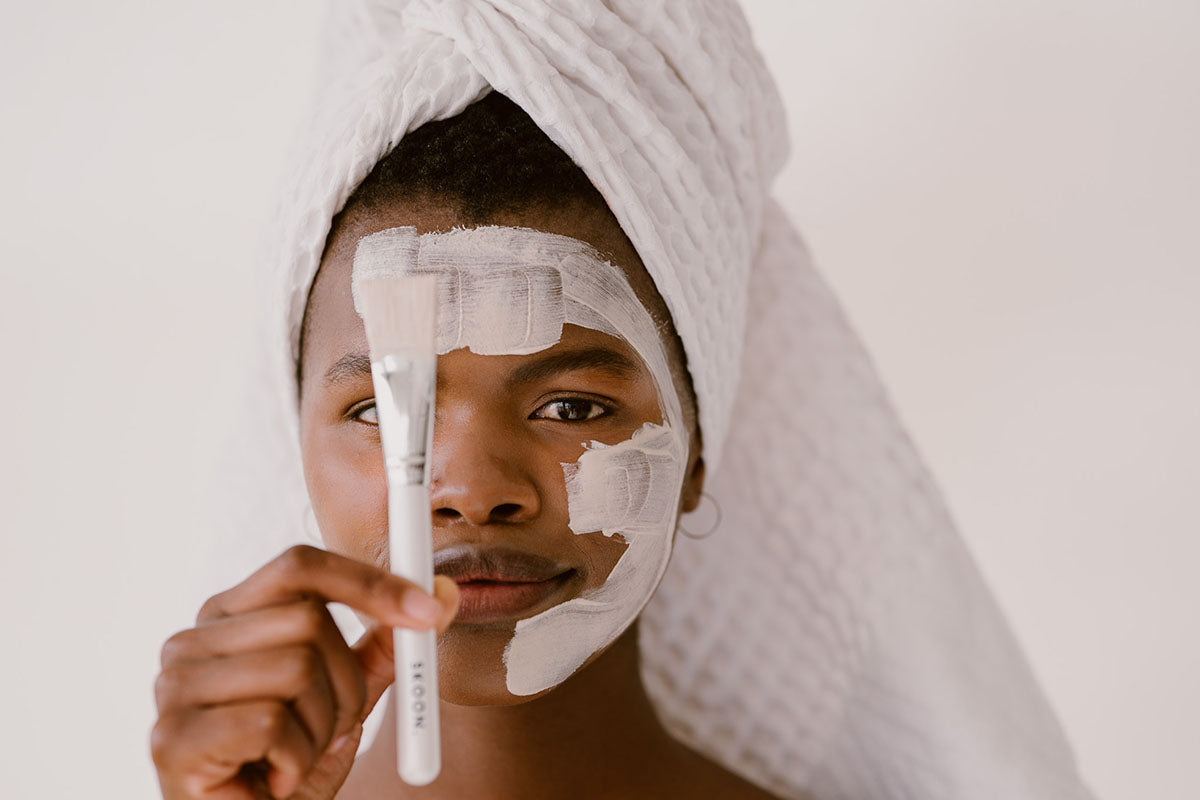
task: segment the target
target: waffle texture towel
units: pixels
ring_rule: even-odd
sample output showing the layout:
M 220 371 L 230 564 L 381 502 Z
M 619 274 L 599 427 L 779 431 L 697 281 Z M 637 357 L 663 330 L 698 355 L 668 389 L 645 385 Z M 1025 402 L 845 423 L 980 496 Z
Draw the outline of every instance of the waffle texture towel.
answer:
M 334 215 L 377 162 L 410 130 L 453 115 L 492 90 L 516 101 L 591 178 L 634 243 L 669 307 L 687 353 L 699 403 L 711 491 L 724 511 L 720 531 L 702 542 L 679 537 L 669 573 L 642 620 L 646 680 L 664 719 L 678 736 L 741 774 L 787 797 L 806 791 L 823 800 L 1085 800 L 1089 798 L 1061 730 L 891 406 L 865 350 L 768 190 L 787 153 L 787 135 L 779 99 L 738 6 L 729 0 L 339 0 L 331 5 L 314 107 L 295 146 L 267 259 L 268 314 L 255 414 L 229 476 L 257 489 L 243 493 L 232 522 L 249 559 L 310 535 L 297 436 L 295 362 L 302 311 Z

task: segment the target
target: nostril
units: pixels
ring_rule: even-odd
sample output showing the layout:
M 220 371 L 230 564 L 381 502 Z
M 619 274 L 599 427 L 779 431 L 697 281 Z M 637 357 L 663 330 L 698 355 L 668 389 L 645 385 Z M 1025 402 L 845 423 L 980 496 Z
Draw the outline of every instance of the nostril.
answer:
M 442 503 L 435 506 L 432 510 L 433 519 L 439 524 L 452 525 L 464 522 L 478 526 L 493 524 L 518 523 L 527 521 L 530 515 L 531 508 L 525 504 L 517 502 L 493 504 L 472 502 L 469 498 L 460 498 L 462 502 L 443 498 Z
M 512 503 L 505 503 L 493 507 L 491 516 L 495 519 L 508 520 L 515 516 L 520 512 L 522 507 L 518 504 Z

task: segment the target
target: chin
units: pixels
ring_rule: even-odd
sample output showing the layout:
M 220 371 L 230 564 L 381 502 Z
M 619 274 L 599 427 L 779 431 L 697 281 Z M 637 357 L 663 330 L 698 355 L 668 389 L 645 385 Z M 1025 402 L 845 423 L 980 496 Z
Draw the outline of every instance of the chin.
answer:
M 612 643 L 589 656 L 578 669 L 563 681 L 534 694 L 516 696 L 507 689 L 507 673 L 503 655 L 513 635 L 515 623 L 488 625 L 452 625 L 439 642 L 439 693 L 441 701 L 459 706 L 481 707 L 517 706 L 545 697 L 555 691 L 565 689 L 570 695 L 572 683 L 579 689 L 579 681 L 599 659 L 622 643 L 636 642 L 638 625 L 636 621 Z
M 442 701 L 461 706 L 505 706 L 522 704 L 542 695 L 518 696 L 508 692 L 503 654 L 514 633 L 515 622 L 499 624 L 475 625 L 453 624 L 442 637 L 438 645 L 439 693 Z

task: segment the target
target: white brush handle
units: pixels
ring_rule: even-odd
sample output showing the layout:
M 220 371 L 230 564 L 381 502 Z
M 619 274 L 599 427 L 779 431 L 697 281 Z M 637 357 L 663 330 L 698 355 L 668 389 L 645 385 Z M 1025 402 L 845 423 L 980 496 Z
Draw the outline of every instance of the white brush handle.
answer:
M 437 678 L 436 634 L 434 630 L 420 631 L 398 628 L 394 630 L 395 682 L 393 689 L 397 707 L 397 763 L 398 773 L 406 783 L 416 786 L 428 784 L 439 775 L 441 762 L 440 749 L 439 698 Z M 415 583 L 428 592 L 432 592 L 433 568 L 429 492 L 425 485 L 392 485 L 388 492 L 390 557 L 391 571 Z

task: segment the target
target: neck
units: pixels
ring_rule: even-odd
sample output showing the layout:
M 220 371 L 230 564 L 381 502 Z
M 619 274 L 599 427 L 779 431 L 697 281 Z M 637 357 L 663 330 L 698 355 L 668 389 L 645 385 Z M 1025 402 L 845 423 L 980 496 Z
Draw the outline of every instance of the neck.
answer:
M 517 705 L 472 707 L 440 703 L 444 759 L 441 776 L 431 785 L 418 789 L 404 785 L 395 774 L 395 706 L 390 703 L 378 737 L 358 768 L 372 776 L 371 783 L 375 796 L 400 798 L 527 797 L 569 795 L 579 800 L 591 797 L 645 795 L 652 776 L 670 773 L 663 768 L 687 758 L 686 751 L 667 734 L 657 717 L 641 681 L 636 623 L 593 663 L 544 696 Z

